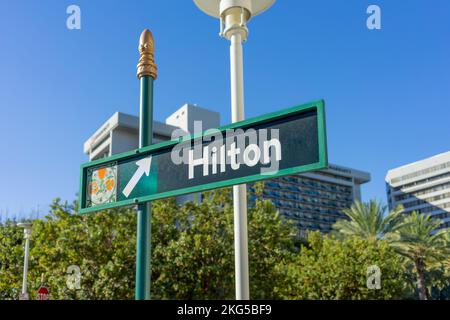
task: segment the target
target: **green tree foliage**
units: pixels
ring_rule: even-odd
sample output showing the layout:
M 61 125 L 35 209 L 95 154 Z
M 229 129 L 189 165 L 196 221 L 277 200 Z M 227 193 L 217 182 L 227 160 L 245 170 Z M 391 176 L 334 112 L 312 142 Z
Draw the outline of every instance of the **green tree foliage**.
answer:
M 287 274 L 286 282 L 275 290 L 285 299 L 397 299 L 403 297 L 407 293 L 406 278 L 406 270 L 400 258 L 389 246 L 387 242 L 383 241 L 374 242 L 356 237 L 349 237 L 341 241 L 331 236 L 324 236 L 317 232 L 311 232 L 308 237 L 309 247 L 303 246 L 292 262 L 287 265 L 280 265 L 279 269 L 284 269 Z M 369 289 L 367 285 L 368 278 L 373 274 L 367 269 L 375 265 L 380 269 L 381 273 L 380 289 Z
M 395 240 L 391 244 L 399 253 L 407 258 L 413 263 L 417 279 L 417 286 L 420 300 L 427 300 L 429 295 L 427 288 L 426 279 L 427 267 L 435 263 L 435 272 L 439 272 L 441 268 L 450 255 L 448 237 L 448 230 L 440 230 L 436 231 L 442 221 L 434 219 L 429 215 L 414 213 L 406 215 L 404 219 L 405 225 L 398 230 Z M 445 274 L 445 269 L 442 270 Z
M 53 299 L 131 299 L 133 295 L 134 280 L 135 234 L 136 225 L 135 214 L 129 209 L 108 210 L 94 214 L 84 215 L 76 215 L 74 209 L 76 204 L 70 205 L 57 200 L 52 204 L 50 213 L 45 221 L 34 221 L 32 240 L 32 247 L 30 255 L 30 280 L 34 281 L 31 287 L 35 289 L 39 286 L 40 274 L 44 274 Z M 70 265 L 79 266 L 82 275 L 81 286 L 79 290 L 71 290 L 67 284 L 68 276 L 68 269 Z
M 357 201 L 349 208 L 341 211 L 350 219 L 346 220 L 343 219 L 336 222 L 333 227 L 336 230 L 341 234 L 345 236 L 357 236 L 370 241 L 375 241 L 379 239 L 383 239 L 388 240 L 391 233 L 396 231 L 404 224 L 402 216 L 403 207 L 400 206 L 391 211 L 387 216 L 385 213 L 387 208 L 380 203 L 373 200 L 367 203 L 362 203 Z
M 340 238 L 312 233 L 307 242 L 300 246 L 298 240 L 294 238 L 295 230 L 290 223 L 279 217 L 273 205 L 261 197 L 262 184 L 255 185 L 257 198 L 248 211 L 250 291 L 252 299 L 385 299 L 414 297 L 411 289 L 416 281 L 414 265 L 393 249 L 395 240 L 403 239 L 403 255 L 424 251 L 428 245 L 435 247 L 434 240 L 413 234 L 414 221 L 398 222 L 397 218 L 384 221 L 380 219 L 380 211 L 374 205 L 362 207 L 370 218 L 363 232 L 349 232 Z M 136 215 L 134 208 L 124 208 L 83 215 L 76 214 L 76 205 L 55 200 L 46 219 L 34 221 L 31 245 L 28 284 L 30 295 L 34 299 L 43 273 L 53 299 L 133 299 L 135 284 Z M 152 299 L 234 299 L 234 257 L 233 208 L 230 188 L 204 193 L 201 203 L 188 202 L 180 206 L 172 199 L 152 202 Z M 21 288 L 23 261 L 23 230 L 12 220 L 0 225 L 0 299 L 17 299 Z M 432 298 L 448 297 L 449 256 L 445 260 L 426 259 L 425 282 Z M 367 288 L 367 267 L 377 265 L 381 271 L 381 286 L 379 290 Z M 80 266 L 81 280 L 79 289 L 68 286 L 68 267 Z M 447 244 L 439 243 L 444 251 L 448 249 L 449 233 L 439 238 Z M 397 234 L 394 242 L 385 241 L 386 234 Z M 421 250 L 411 244 L 418 241 L 422 245 Z M 346 230 L 357 230 L 354 224 Z M 356 218 L 350 221 L 364 221 Z
M 15 298 L 17 299 L 21 290 L 21 285 L 23 265 L 23 245 L 24 247 L 23 238 L 23 229 L 17 227 L 15 221 L 7 220 L 2 226 L 0 223 L 0 300 Z
M 218 191 L 204 193 L 204 199 L 200 204 L 188 203 L 179 208 L 174 204 L 157 202 L 154 207 L 154 221 L 153 232 L 161 235 L 154 236 L 153 253 L 154 260 L 153 277 L 153 297 L 161 299 L 233 299 L 235 295 L 234 288 L 234 261 L 233 208 L 230 188 Z M 252 299 L 265 299 L 276 298 L 274 288 L 278 280 L 282 275 L 276 273 L 276 265 L 287 258 L 293 249 L 291 236 L 293 229 L 288 223 L 281 220 L 270 201 L 258 200 L 248 211 L 250 290 Z M 171 235 L 161 241 L 162 233 Z
M 81 215 L 76 214 L 76 203 L 70 205 L 57 200 L 52 204 L 50 214 L 43 221 L 34 221 L 31 245 L 29 275 L 29 287 L 32 298 L 40 283 L 41 274 L 45 274 L 45 281 L 51 292 L 51 299 L 133 299 L 135 283 L 136 220 L 135 211 L 131 208 L 104 211 L 93 214 Z M 189 202 L 179 207 L 172 199 L 153 202 L 152 231 L 152 297 L 156 299 L 234 299 L 233 209 L 230 188 L 204 194 L 204 200 L 200 204 Z M 270 202 L 259 200 L 248 210 L 251 295 L 254 299 L 275 298 L 274 287 L 280 275 L 276 273 L 275 266 L 286 258 L 292 250 L 291 226 L 281 220 Z M 0 228 L 5 247 L 0 253 L 2 269 L 0 291 L 7 298 L 17 299 L 21 281 L 23 254 L 22 233 L 9 225 Z M 81 271 L 81 289 L 74 290 L 67 286 L 68 275 L 67 270 L 70 265 L 79 266 Z
M 437 292 L 440 297 L 442 291 L 446 291 L 450 285 L 448 274 L 449 273 L 448 262 L 450 255 L 450 234 L 448 230 L 442 230 L 435 232 L 442 221 L 431 218 L 431 216 L 414 212 L 407 215 L 402 215 L 403 207 L 398 207 L 385 216 L 386 207 L 374 201 L 367 203 L 356 202 L 352 207 L 342 211 L 350 219 L 337 221 L 333 227 L 337 231 L 337 235 L 347 237 L 355 236 L 370 242 L 376 242 L 383 238 L 398 253 L 406 258 L 411 265 L 406 267 L 415 273 L 417 290 L 420 299 L 427 299 L 430 292 Z
M 46 284 L 50 289 L 51 299 L 129 299 L 133 297 L 134 275 L 135 215 L 130 209 L 110 210 L 90 215 L 77 215 L 74 210 L 76 203 L 70 205 L 57 199 L 52 203 L 50 212 L 44 220 L 37 220 L 33 221 L 28 278 L 28 289 L 31 299 L 35 298 L 36 292 L 40 285 L 41 274 L 44 274 Z M 17 227 L 15 221 L 8 221 L 0 227 L 0 237 L 2 245 L 0 247 L 0 298 L 5 299 L 18 299 L 22 282 L 23 264 L 23 230 Z M 67 284 L 68 277 L 67 270 L 70 265 L 80 266 L 82 274 L 81 288 L 77 290 L 70 290 Z

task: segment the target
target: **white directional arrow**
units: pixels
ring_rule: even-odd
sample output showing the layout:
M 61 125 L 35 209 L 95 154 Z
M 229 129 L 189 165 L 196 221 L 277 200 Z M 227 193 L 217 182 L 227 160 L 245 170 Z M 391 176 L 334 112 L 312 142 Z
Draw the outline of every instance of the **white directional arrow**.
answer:
M 138 168 L 126 186 L 123 191 L 123 194 L 128 198 L 131 193 L 143 175 L 149 176 L 152 158 L 151 156 L 140 160 L 135 163 L 137 164 Z

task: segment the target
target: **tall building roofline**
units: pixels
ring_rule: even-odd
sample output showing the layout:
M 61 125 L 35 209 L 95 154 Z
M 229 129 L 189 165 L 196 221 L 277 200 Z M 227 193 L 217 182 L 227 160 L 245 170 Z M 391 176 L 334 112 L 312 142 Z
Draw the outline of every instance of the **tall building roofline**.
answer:
M 371 181 L 371 176 L 369 172 L 364 171 L 344 166 L 331 163 L 329 163 L 328 168 L 324 170 L 333 170 L 340 173 L 340 174 L 344 174 L 352 177 L 356 179 L 357 179 L 359 184 L 363 184 Z
M 441 162 L 445 162 L 450 161 L 450 151 L 440 153 L 436 155 L 426 158 L 404 165 L 388 170 L 385 179 L 386 182 L 389 182 L 392 177 L 395 176 L 403 175 L 417 171 L 421 169 L 421 168 L 425 168 L 430 166 L 435 165 Z
M 103 140 L 111 131 L 118 127 L 125 128 L 135 131 L 139 131 L 139 117 L 135 115 L 128 114 L 120 112 L 116 112 L 101 125 L 100 128 L 95 131 L 93 135 L 88 138 L 84 143 L 83 147 L 84 153 L 88 153 L 91 148 L 95 146 L 98 142 Z M 159 134 L 168 135 L 170 136 L 173 130 L 178 129 L 177 127 L 166 124 L 159 121 L 153 121 L 154 127 L 154 133 Z

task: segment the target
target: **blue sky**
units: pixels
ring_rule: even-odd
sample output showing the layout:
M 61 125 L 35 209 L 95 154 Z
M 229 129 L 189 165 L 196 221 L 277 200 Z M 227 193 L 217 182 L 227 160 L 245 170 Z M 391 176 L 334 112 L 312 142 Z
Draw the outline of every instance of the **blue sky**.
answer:
M 90 0 L 0 1 L 0 177 L 0 213 L 27 214 L 39 207 L 44 213 L 51 200 L 58 197 L 72 202 L 79 187 L 79 165 L 87 160 L 81 146 L 94 130 L 116 111 L 138 114 L 139 83 L 136 78 L 137 48 L 140 32 L 147 27 L 154 33 L 159 77 L 155 84 L 155 119 L 162 120 L 187 101 L 221 112 L 223 125 L 230 121 L 229 74 L 229 42 L 218 37 L 218 22 L 199 11 L 190 0 L 161 1 L 149 0 L 106 1 Z M 419 1 L 349 0 L 280 0 L 268 11 L 250 22 L 250 39 L 245 45 L 246 117 L 252 117 L 322 98 L 327 102 L 327 125 L 330 162 L 372 172 L 372 181 L 363 187 L 363 199 L 375 198 L 386 201 L 384 179 L 387 169 L 450 150 L 450 22 L 448 15 L 450 4 L 448 0 Z M 366 9 L 371 4 L 380 5 L 382 12 L 382 30 L 369 31 L 366 26 Z M 81 30 L 67 30 L 66 25 L 66 8 L 73 3 L 81 7 Z

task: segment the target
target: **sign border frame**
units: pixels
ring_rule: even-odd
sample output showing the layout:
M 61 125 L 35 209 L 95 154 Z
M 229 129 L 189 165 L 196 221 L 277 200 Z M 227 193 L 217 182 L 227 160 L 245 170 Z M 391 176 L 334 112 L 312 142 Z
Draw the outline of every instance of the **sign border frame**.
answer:
M 100 166 L 113 161 L 124 161 L 128 158 L 133 157 L 139 154 L 155 151 L 172 146 L 184 141 L 191 140 L 204 136 L 208 134 L 208 130 L 200 133 L 188 135 L 142 148 L 118 154 L 105 158 L 88 162 L 81 165 L 80 176 L 80 186 L 78 198 L 78 214 L 83 214 L 120 207 L 135 205 L 155 200 L 187 194 L 201 192 L 219 188 L 229 187 L 235 185 L 244 184 L 294 174 L 310 171 L 323 169 L 328 166 L 327 140 L 325 112 L 325 100 L 319 100 L 278 111 L 216 128 L 221 132 L 231 129 L 235 129 L 249 126 L 254 124 L 258 125 L 301 112 L 305 112 L 311 109 L 317 109 L 317 115 L 319 156 L 319 161 L 314 163 L 280 170 L 275 174 L 271 175 L 263 175 L 259 174 L 243 177 L 214 182 L 192 187 L 188 187 L 172 191 L 168 191 L 147 196 L 114 202 L 87 208 L 81 208 L 86 201 L 86 169 L 92 167 Z

